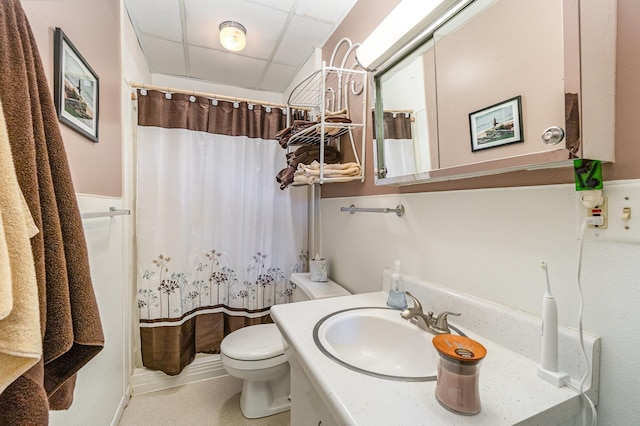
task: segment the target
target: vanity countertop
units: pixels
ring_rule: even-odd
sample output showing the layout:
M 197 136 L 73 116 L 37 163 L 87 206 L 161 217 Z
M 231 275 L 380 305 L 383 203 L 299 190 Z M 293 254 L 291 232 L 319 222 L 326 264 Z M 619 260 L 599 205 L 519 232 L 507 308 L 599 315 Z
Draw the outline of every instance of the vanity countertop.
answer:
M 337 422 L 346 425 L 392 425 L 396 424 L 427 425 L 506 425 L 565 424 L 580 411 L 579 395 L 568 387 L 557 388 L 537 377 L 537 363 L 532 360 L 465 329 L 463 331 L 486 347 L 487 355 L 481 364 L 479 386 L 482 408 L 479 414 L 472 416 L 462 416 L 449 411 L 440 405 L 435 396 L 436 382 L 406 382 L 377 378 L 356 372 L 342 366 L 327 357 L 317 348 L 313 338 L 313 328 L 319 320 L 335 311 L 357 307 L 385 306 L 387 294 L 383 291 L 370 293 L 272 306 L 271 315 L 286 340 L 295 351 L 299 362 Z

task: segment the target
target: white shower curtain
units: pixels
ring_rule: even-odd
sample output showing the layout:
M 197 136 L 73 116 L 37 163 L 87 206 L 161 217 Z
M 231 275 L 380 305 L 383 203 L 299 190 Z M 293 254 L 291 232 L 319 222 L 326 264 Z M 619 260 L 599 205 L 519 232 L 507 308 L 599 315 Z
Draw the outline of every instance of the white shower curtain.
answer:
M 196 349 L 188 349 L 192 356 L 196 352 L 218 352 L 220 340 L 233 329 L 267 320 L 270 305 L 288 302 L 291 292 L 289 277 L 292 272 L 303 271 L 306 267 L 307 194 L 304 190 L 281 191 L 274 177 L 284 162 L 284 151 L 275 140 L 212 133 L 176 128 L 139 126 L 137 154 L 137 234 L 138 304 L 141 323 L 143 362 L 152 368 L 159 368 L 171 374 L 177 374 L 183 367 L 166 369 L 152 361 L 170 351 L 179 355 L 189 343 L 181 342 L 184 334 L 193 333 Z M 195 318 L 194 332 L 179 328 Z
M 416 164 L 414 148 L 414 141 L 411 139 L 384 139 L 384 156 L 385 166 L 388 170 L 386 177 L 390 177 L 399 176 L 416 173 Z
M 382 115 L 383 119 L 382 127 L 384 144 L 383 147 L 383 156 L 384 166 L 387 170 L 386 177 L 390 177 L 399 176 L 416 173 L 417 164 L 413 138 L 413 122 L 414 118 L 412 114 L 401 112 L 384 111 Z M 375 123 L 376 116 L 374 112 L 373 117 Z M 374 140 L 376 139 L 375 130 L 374 132 Z

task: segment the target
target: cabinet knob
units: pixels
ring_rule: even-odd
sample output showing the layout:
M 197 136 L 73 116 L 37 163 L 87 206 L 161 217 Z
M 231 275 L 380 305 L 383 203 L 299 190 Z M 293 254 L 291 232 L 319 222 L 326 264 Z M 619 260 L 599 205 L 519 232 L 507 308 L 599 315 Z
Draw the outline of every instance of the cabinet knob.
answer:
M 562 141 L 565 137 L 565 133 L 563 129 L 557 126 L 551 126 L 544 131 L 541 138 L 543 143 L 547 145 L 555 145 Z

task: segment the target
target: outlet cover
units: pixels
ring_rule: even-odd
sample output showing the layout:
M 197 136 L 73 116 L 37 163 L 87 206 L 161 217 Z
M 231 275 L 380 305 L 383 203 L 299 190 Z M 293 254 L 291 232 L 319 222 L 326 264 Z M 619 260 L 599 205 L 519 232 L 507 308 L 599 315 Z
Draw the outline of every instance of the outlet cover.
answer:
M 593 241 L 635 243 L 640 243 L 640 183 L 634 183 L 630 184 L 624 183 L 617 184 L 605 184 L 603 195 L 607 200 L 607 208 L 606 217 L 607 225 L 606 229 L 592 227 L 585 234 L 585 238 Z M 578 230 L 581 225 L 582 221 L 587 215 L 589 209 L 585 208 L 580 202 L 580 221 L 578 224 Z

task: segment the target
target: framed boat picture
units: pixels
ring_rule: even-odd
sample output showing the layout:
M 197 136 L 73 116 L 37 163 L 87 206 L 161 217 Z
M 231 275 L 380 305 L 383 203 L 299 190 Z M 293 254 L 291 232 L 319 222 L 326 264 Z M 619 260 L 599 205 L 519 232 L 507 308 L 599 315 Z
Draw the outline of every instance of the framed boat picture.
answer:
M 61 28 L 56 28 L 54 34 L 54 100 L 59 120 L 65 124 L 94 142 L 98 142 L 99 84 L 99 79 L 97 75 L 66 35 Z
M 522 117 L 521 96 L 518 96 L 469 114 L 469 121 L 471 136 L 471 146 L 472 152 L 505 145 L 524 142 L 522 127 Z

